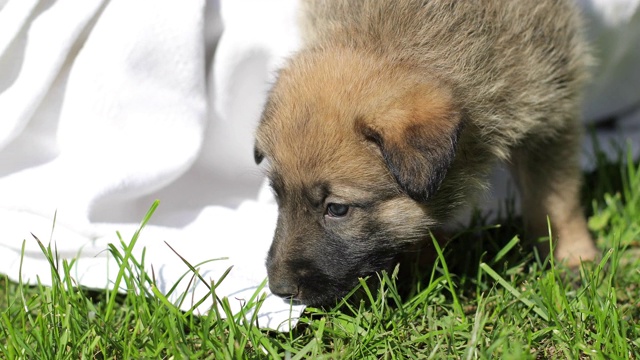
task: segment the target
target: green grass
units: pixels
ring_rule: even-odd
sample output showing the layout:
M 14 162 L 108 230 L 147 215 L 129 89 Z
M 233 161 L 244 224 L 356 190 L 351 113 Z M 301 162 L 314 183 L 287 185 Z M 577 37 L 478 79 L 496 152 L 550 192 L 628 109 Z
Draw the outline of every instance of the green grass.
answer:
M 462 359 L 640 359 L 640 168 L 629 161 L 624 165 L 612 166 L 601 161 L 598 169 L 586 179 L 590 189 L 585 196 L 591 207 L 589 222 L 603 256 L 601 261 L 583 266 L 577 274 L 560 266 L 549 267 L 544 260 L 524 250 L 518 240 L 519 220 L 506 214 L 501 226 L 486 226 L 486 218 L 478 213 L 470 226 L 442 250 L 433 242 L 439 253 L 433 270 L 413 279 L 409 291 L 399 290 L 395 280 L 397 273 L 381 275 L 380 288 L 370 289 L 362 280 L 359 301 L 346 301 L 334 309 L 308 308 L 298 326 L 290 334 L 259 330 L 254 319 L 230 313 L 228 300 L 215 295 L 215 284 L 210 284 L 210 295 L 220 305 L 204 316 L 178 310 L 154 286 L 153 274 L 143 272 L 145 258 L 136 259 L 130 256 L 138 234 L 110 249 L 121 268 L 115 286 L 126 289 L 126 293 L 111 291 L 92 291 L 76 287 L 69 273 L 71 263 L 57 260 L 55 250 L 40 244 L 53 269 L 52 286 L 28 286 L 0 277 L 0 359 L 116 359 L 145 358 L 242 359 L 246 358 L 435 359 L 449 358 Z M 257 296 L 246 303 L 246 310 L 259 307 L 261 299 Z M 142 230 L 153 211 L 153 207 L 140 225 Z M 198 276 L 194 265 L 190 276 Z M 469 251 L 454 251 L 458 247 Z

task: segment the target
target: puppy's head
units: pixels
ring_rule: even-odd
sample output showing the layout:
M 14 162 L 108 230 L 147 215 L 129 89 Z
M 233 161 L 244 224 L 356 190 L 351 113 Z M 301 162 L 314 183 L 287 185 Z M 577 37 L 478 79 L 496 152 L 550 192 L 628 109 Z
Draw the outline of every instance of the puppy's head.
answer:
M 394 266 L 394 260 L 405 247 L 427 237 L 429 227 L 437 222 L 438 210 L 431 207 L 430 202 L 438 190 L 454 158 L 461 120 L 448 90 L 434 80 L 424 81 L 424 74 L 417 74 L 407 66 L 376 61 L 374 56 L 320 51 L 300 54 L 283 70 L 269 96 L 257 134 L 255 150 L 256 163 L 268 159 L 268 175 L 279 206 L 277 227 L 267 260 L 270 290 L 277 295 L 311 305 L 330 304 L 346 294 L 358 283 L 357 279 Z

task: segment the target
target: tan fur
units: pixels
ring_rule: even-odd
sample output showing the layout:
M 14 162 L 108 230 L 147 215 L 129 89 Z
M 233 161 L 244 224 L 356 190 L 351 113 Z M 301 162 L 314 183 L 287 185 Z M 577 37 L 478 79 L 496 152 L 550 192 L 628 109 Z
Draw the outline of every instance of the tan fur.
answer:
M 358 278 L 389 266 L 402 250 L 427 237 L 429 229 L 447 222 L 456 211 L 473 200 L 486 186 L 486 175 L 498 160 L 509 164 L 521 190 L 527 234 L 531 237 L 547 235 L 546 216 L 550 217 L 557 240 L 555 256 L 574 266 L 597 255 L 578 202 L 580 171 L 578 164 L 580 92 L 590 58 L 583 41 L 578 17 L 569 0 L 512 1 L 508 0 L 461 1 L 455 0 L 377 0 L 341 1 L 320 0 L 304 2 L 305 45 L 281 71 L 268 99 L 256 137 L 256 160 L 269 159 L 269 173 L 280 207 L 278 226 L 267 262 L 271 288 L 275 293 L 312 304 L 328 303 L 345 294 Z M 347 215 L 332 216 L 332 203 L 349 206 Z

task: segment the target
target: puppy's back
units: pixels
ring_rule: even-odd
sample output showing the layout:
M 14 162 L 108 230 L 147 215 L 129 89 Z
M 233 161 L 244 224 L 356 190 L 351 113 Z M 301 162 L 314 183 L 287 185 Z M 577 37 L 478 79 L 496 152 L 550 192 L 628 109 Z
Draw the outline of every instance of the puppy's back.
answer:
M 582 37 L 578 14 L 571 1 L 557 0 L 518 1 L 508 0 L 463 1 L 455 0 L 396 0 L 390 1 L 370 0 L 348 1 L 308 0 L 304 2 L 303 31 L 307 49 L 319 50 L 342 47 L 372 52 L 394 63 L 420 68 L 425 75 L 449 84 L 470 121 L 478 127 L 477 135 L 482 138 L 488 135 L 495 146 L 490 150 L 500 157 L 506 157 L 508 147 L 516 145 L 532 130 L 538 134 L 547 131 L 552 135 L 556 128 L 563 127 L 567 118 L 574 117 L 579 95 L 585 79 L 585 66 L 591 61 Z

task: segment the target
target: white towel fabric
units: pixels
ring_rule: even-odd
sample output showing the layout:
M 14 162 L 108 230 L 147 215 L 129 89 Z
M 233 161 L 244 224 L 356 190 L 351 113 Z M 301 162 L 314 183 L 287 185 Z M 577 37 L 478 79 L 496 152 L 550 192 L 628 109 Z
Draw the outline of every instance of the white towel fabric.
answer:
M 112 287 L 117 271 L 115 261 L 105 249 L 109 243 L 118 243 L 117 230 L 128 241 L 154 199 L 160 199 L 160 206 L 142 233 L 133 255 L 140 258 L 143 249 L 148 270 L 153 269 L 160 291 L 168 291 L 189 268 L 164 242 L 192 264 L 218 258 L 199 267 L 204 279 L 216 281 L 230 266 L 234 267 L 216 291 L 219 296 L 228 296 L 236 312 L 266 278 L 264 263 L 275 225 L 277 208 L 252 157 L 253 134 L 268 87 L 283 59 L 297 48 L 296 0 L 164 0 L 0 0 L 0 272 L 29 283 L 50 282 L 50 268 L 31 233 L 57 249 L 60 258 L 77 258 L 72 272 L 76 283 L 93 288 Z M 640 144 L 640 0 L 578 0 L 590 17 L 590 35 L 601 58 L 584 112 L 588 120 L 621 113 L 621 120 L 609 136 L 618 139 L 619 130 Z M 292 307 L 263 289 L 267 297 L 258 315 L 259 326 L 287 331 L 304 308 Z M 207 292 L 205 284 L 182 281 L 176 292 L 191 294 L 182 306 L 187 309 Z M 197 307 L 202 314 L 213 306 L 210 300 Z

